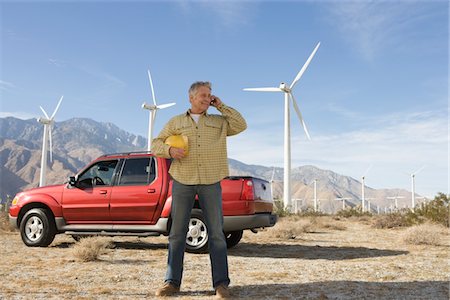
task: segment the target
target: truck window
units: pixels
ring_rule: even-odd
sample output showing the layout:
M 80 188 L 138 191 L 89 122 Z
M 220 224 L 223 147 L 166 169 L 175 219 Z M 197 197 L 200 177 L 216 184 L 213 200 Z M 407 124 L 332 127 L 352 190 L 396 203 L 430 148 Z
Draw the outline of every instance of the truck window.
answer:
M 116 166 L 118 161 L 116 160 L 112 160 L 110 161 L 102 161 L 98 162 L 93 165 L 82 174 L 78 177 L 78 185 L 83 188 L 91 187 L 97 185 L 104 185 L 108 186 L 111 185 L 112 180 Z
M 152 182 L 155 178 L 155 163 L 153 158 L 146 157 L 148 158 L 139 158 L 127 159 L 124 164 L 124 165 L 118 185 L 122 186 L 127 185 L 146 185 Z

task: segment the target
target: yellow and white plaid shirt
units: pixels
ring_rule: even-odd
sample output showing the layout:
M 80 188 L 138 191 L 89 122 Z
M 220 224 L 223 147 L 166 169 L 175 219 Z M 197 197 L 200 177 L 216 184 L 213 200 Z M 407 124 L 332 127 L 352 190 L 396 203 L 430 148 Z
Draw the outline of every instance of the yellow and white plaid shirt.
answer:
M 181 159 L 174 159 L 171 165 L 169 172 L 174 179 L 179 182 L 186 185 L 207 184 L 212 184 L 217 182 L 229 175 L 227 152 L 226 137 L 240 133 L 247 128 L 246 122 L 239 112 L 223 103 L 216 108 L 223 114 L 219 115 L 204 113 L 200 116 L 198 123 L 195 122 L 190 115 L 190 110 L 183 114 L 173 117 L 165 126 L 157 137 L 153 139 L 151 151 L 157 156 L 165 158 L 170 158 L 169 149 L 171 147 L 163 142 L 171 135 L 183 135 L 188 137 L 188 155 Z

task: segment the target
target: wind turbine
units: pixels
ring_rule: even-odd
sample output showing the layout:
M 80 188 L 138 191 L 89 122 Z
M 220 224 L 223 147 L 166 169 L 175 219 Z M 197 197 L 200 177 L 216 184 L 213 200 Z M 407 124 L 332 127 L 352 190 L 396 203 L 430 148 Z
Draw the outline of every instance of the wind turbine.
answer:
M 314 212 L 317 212 L 318 208 L 317 195 L 317 179 L 314 179 Z
M 412 194 L 411 199 L 411 210 L 414 210 L 415 206 L 415 175 L 416 175 L 426 167 L 424 166 L 421 167 L 421 168 L 412 173 L 411 173 L 410 177 L 411 176 Z
M 284 92 L 284 167 L 283 196 L 284 204 L 285 208 L 291 208 L 291 181 L 290 177 L 291 171 L 291 155 L 290 148 L 291 150 L 290 139 L 290 101 L 291 101 L 305 132 L 308 139 L 311 140 L 305 123 L 302 117 L 300 110 L 292 93 L 292 90 L 306 70 L 320 45 L 320 42 L 319 42 L 291 84 L 289 85 L 283 82 L 277 87 L 249 88 L 244 88 L 244 91 L 278 92 Z
M 42 152 L 41 161 L 40 176 L 39 187 L 45 186 L 46 182 L 46 178 L 45 178 L 47 166 L 47 146 L 49 143 L 50 149 L 50 161 L 52 161 L 52 126 L 54 122 L 54 118 L 60 106 L 63 99 L 62 95 L 51 117 L 49 117 L 45 110 L 40 105 L 40 108 L 43 113 L 45 117 L 41 117 L 37 119 L 38 122 L 44 125 L 43 137 Z
M 149 110 L 149 120 L 148 139 L 147 150 L 150 151 L 151 149 L 151 144 L 153 133 L 153 127 L 156 115 L 156 113 L 158 109 L 162 109 L 175 105 L 175 103 L 171 103 L 159 105 L 157 105 L 154 90 L 151 74 L 149 70 L 147 70 L 149 79 L 152 96 L 153 104 L 147 104 L 145 101 L 142 105 L 142 108 L 145 109 Z
M 339 197 L 334 199 L 338 201 L 342 200 L 342 210 L 345 210 L 346 204 L 345 206 L 346 200 L 350 200 L 353 198 L 345 197 Z
M 273 167 L 272 174 L 270 182 L 271 188 L 271 197 L 273 201 L 273 187 L 275 172 L 275 167 Z
M 387 197 L 386 199 L 394 200 L 395 202 L 394 201 L 395 205 L 394 203 L 395 206 L 394 207 L 396 211 L 398 208 L 398 199 L 401 199 L 405 197 L 401 196 L 395 196 L 393 197 Z
M 363 175 L 362 178 L 362 185 L 361 189 L 362 201 L 362 211 L 364 214 L 365 210 L 365 181 L 365 177 L 369 171 L 372 167 L 374 165 L 370 165 Z

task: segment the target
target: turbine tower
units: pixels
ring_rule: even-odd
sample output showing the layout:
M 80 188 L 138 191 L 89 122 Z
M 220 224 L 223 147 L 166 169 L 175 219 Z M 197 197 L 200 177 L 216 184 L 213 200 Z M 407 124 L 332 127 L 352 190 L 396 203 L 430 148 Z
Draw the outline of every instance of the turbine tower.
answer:
M 45 110 L 40 105 L 40 108 L 43 113 L 45 117 L 41 117 L 37 119 L 38 122 L 44 125 L 43 136 L 42 153 L 41 160 L 40 177 L 39 186 L 41 187 L 46 185 L 46 180 L 45 175 L 46 177 L 47 162 L 48 164 L 47 158 L 47 154 L 48 150 L 47 147 L 49 144 L 50 150 L 50 161 L 52 161 L 52 126 L 54 122 L 54 118 L 60 106 L 63 99 L 62 95 L 51 117 L 49 117 Z
M 320 42 L 319 42 L 293 81 L 290 86 L 283 82 L 277 87 L 249 88 L 244 88 L 244 91 L 278 92 L 284 92 L 284 168 L 283 191 L 284 208 L 291 209 L 292 204 L 291 201 L 291 181 L 290 177 L 291 171 L 291 154 L 290 131 L 290 101 L 292 101 L 293 106 L 303 127 L 307 137 L 310 141 L 310 136 L 296 101 L 292 93 L 292 90 L 306 70 L 320 45 Z
M 411 181 L 412 189 L 411 187 L 412 192 L 411 201 L 411 210 L 414 210 L 415 206 L 415 175 L 416 175 L 426 167 L 424 166 L 421 167 L 421 168 L 412 173 L 411 174 Z
M 362 199 L 362 211 L 364 214 L 365 210 L 365 181 L 365 177 L 369 171 L 372 167 L 374 165 L 370 165 L 364 174 L 363 173 L 362 179 L 361 196 L 362 196 L 361 201 Z
M 154 90 L 151 74 L 149 70 L 148 69 L 148 74 L 150 85 L 152 95 L 153 105 L 152 104 L 148 104 L 144 102 L 141 108 L 149 110 L 149 117 L 148 136 L 147 151 L 151 151 L 151 143 L 153 135 L 153 127 L 156 116 L 156 113 L 158 109 L 162 109 L 175 105 L 175 103 L 171 103 L 159 105 L 157 105 Z

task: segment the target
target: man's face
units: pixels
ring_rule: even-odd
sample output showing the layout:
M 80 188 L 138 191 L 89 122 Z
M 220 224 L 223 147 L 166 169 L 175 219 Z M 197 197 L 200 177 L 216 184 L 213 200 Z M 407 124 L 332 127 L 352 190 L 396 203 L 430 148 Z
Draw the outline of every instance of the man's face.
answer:
M 199 114 L 204 112 L 209 108 L 211 100 L 211 91 L 208 87 L 204 86 L 200 86 L 197 90 L 197 91 L 194 95 L 190 96 L 191 110 L 192 113 Z

